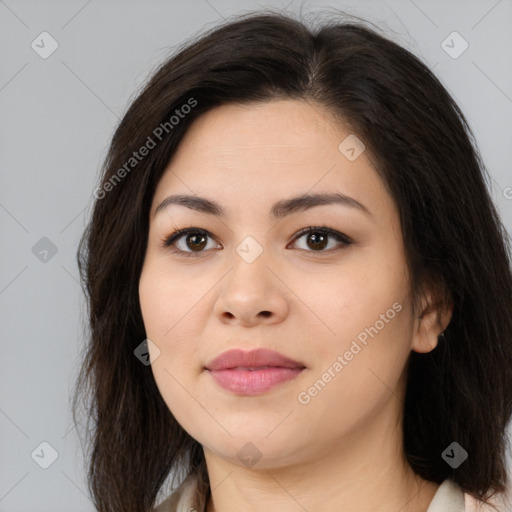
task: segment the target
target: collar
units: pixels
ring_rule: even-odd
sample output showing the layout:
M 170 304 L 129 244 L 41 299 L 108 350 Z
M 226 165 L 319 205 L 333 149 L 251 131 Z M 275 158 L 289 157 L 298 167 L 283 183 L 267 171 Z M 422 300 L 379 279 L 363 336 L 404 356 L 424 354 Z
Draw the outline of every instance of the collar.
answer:
M 152 512 L 188 512 L 193 509 L 199 512 L 205 512 L 206 506 L 206 496 L 197 496 L 197 475 L 191 472 L 173 493 L 159 502 Z M 465 497 L 461 488 L 455 483 L 448 479 L 442 482 L 432 500 L 426 512 L 465 512 Z
M 465 497 L 461 488 L 455 483 L 448 479 L 447 479 L 442 482 L 430 504 L 426 512 L 465 512 Z

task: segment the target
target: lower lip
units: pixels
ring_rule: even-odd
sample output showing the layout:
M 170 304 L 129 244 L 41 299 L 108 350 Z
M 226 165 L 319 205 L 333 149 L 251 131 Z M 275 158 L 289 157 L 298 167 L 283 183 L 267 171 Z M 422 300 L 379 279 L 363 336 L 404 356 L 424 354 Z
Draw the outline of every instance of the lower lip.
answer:
M 232 369 L 209 371 L 212 376 L 221 387 L 236 394 L 252 396 L 263 393 L 285 382 L 292 380 L 303 371 L 303 368 L 295 368 L 274 367 L 258 370 L 242 370 Z

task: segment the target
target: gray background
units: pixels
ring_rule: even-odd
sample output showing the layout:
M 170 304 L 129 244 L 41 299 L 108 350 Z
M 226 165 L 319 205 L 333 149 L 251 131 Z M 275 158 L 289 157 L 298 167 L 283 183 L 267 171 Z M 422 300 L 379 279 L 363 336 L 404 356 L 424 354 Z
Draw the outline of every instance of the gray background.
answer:
M 84 327 L 85 308 L 79 285 L 75 257 L 77 243 L 90 213 L 101 164 L 115 126 L 146 77 L 169 52 L 188 37 L 230 15 L 267 6 L 298 12 L 334 7 L 378 23 L 393 38 L 421 57 L 436 73 L 461 106 L 474 131 L 482 156 L 491 174 L 493 196 L 508 229 L 512 233 L 512 31 L 512 0 L 445 1 L 409 0 L 330 2 L 194 0 L 186 1 L 44 1 L 0 0 L 0 139 L 1 155 L 0 220 L 2 239 L 0 282 L 1 341 L 0 402 L 1 453 L 0 464 L 0 511 L 31 511 L 94 511 L 86 489 L 80 447 L 70 414 L 70 396 L 76 375 Z M 455 30 L 469 43 L 468 49 L 457 58 L 451 58 L 441 44 Z M 33 41 L 49 50 L 49 39 L 41 44 L 41 32 L 46 31 L 58 42 L 58 49 L 45 60 L 30 46 Z M 58 452 L 58 458 L 45 470 L 39 465 L 51 462 L 51 450 L 39 444 L 46 441 Z M 460 40 L 454 40 L 452 52 L 462 49 Z M 58 251 L 52 256 L 52 243 Z

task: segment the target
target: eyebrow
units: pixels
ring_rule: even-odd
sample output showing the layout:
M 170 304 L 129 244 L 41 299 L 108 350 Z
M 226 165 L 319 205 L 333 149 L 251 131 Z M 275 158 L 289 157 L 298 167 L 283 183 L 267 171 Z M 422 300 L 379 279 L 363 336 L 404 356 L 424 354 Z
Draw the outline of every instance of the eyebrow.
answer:
M 332 204 L 338 204 L 359 210 L 369 216 L 372 216 L 371 211 L 361 203 L 352 197 L 339 193 L 324 193 L 320 194 L 306 194 L 288 199 L 278 201 L 272 207 L 270 211 L 270 217 L 277 219 L 283 218 L 291 214 L 318 206 Z M 172 195 L 165 198 L 155 209 L 154 216 L 171 205 L 180 205 L 199 212 L 226 218 L 226 213 L 222 206 L 214 201 L 195 195 Z

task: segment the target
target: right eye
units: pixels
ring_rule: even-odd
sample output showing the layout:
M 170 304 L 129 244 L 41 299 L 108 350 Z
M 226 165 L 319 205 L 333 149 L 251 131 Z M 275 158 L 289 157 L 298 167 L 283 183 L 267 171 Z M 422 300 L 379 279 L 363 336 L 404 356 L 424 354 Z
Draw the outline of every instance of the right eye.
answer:
M 168 248 L 174 253 L 180 256 L 191 257 L 197 257 L 204 253 L 206 249 L 211 249 L 212 247 L 208 248 L 208 237 L 212 237 L 210 233 L 199 228 L 184 228 L 176 231 L 171 235 L 165 239 L 163 245 Z

